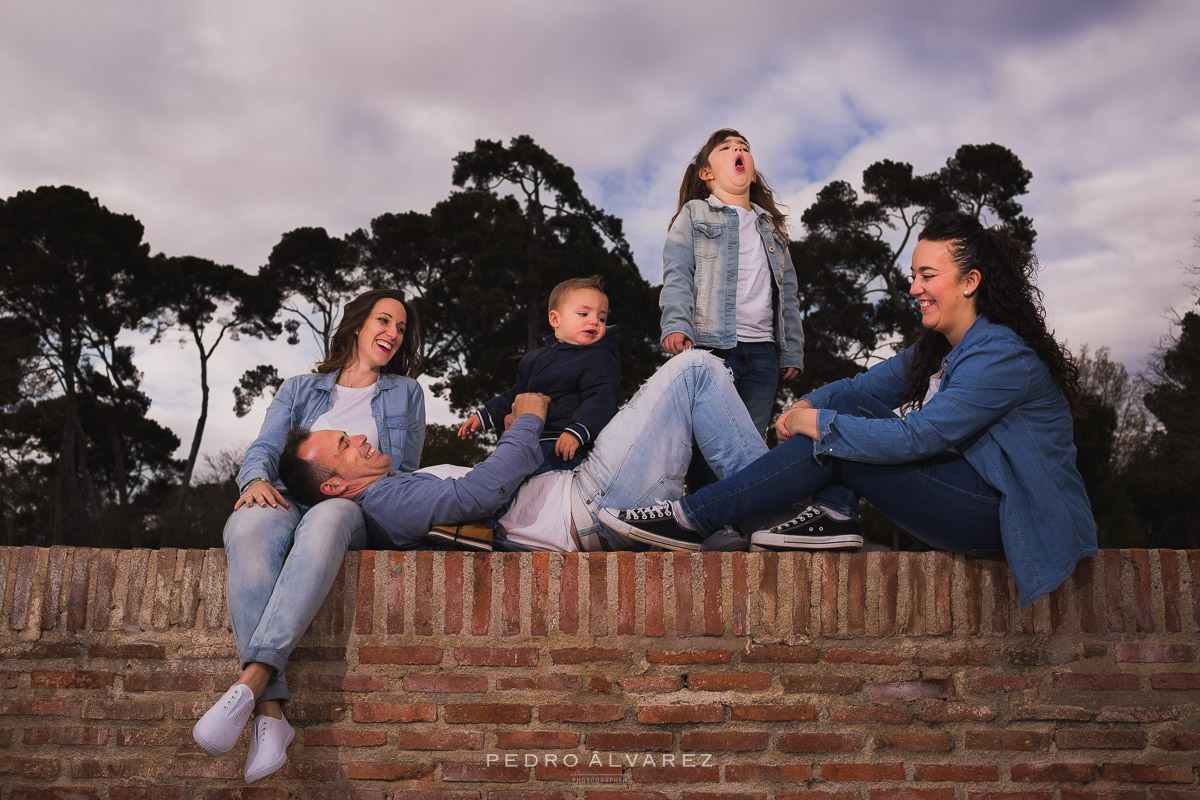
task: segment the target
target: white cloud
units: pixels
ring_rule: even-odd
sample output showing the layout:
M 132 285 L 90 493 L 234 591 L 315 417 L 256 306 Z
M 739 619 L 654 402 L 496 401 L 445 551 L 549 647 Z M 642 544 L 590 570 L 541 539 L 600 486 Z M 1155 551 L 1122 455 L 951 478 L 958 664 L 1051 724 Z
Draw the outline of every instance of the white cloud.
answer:
M 684 165 L 712 129 L 730 124 L 750 135 L 760 164 L 790 208 L 794 224 L 822 185 L 836 178 L 857 183 L 865 166 L 883 157 L 912 163 L 920 173 L 937 169 L 960 143 L 1000 142 L 1017 153 L 1036 176 L 1024 204 L 1037 223 L 1050 318 L 1071 344 L 1108 345 L 1135 369 L 1166 326 L 1161 308 L 1180 301 L 1181 261 L 1196 261 L 1199 109 L 1193 84 L 1200 65 L 1194 41 L 1200 10 L 1195 4 L 1016 0 L 1003 4 L 826 2 L 786 0 L 570 3 L 524 0 L 413 5 L 367 0 L 338 3 L 218 0 L 200 5 L 19 1 L 7 5 L 0 33 L 0 105 L 6 112 L 0 143 L 0 197 L 51 182 L 85 187 L 113 210 L 137 216 L 156 252 L 197 255 L 255 270 L 284 231 L 315 224 L 340 235 L 387 211 L 426 210 L 450 192 L 451 158 L 480 138 L 502 139 L 526 132 L 575 171 L 590 198 L 622 219 L 644 275 L 659 280 L 661 247 Z M 247 341 L 222 346 L 213 365 L 213 407 L 206 452 L 251 439 L 260 419 L 233 420 L 230 390 L 245 367 L 272 361 L 288 372 L 304 371 L 315 354 L 285 344 Z M 198 403 L 191 351 L 137 342 L 136 358 L 155 403 L 152 412 L 188 443 Z

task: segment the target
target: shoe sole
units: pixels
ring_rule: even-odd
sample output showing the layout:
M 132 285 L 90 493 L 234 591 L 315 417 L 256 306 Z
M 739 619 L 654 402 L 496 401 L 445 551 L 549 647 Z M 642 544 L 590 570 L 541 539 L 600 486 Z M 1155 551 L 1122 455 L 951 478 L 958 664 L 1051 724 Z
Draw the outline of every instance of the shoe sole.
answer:
M 246 773 L 245 778 L 245 782 L 249 784 L 268 776 L 279 770 L 287 763 L 286 750 L 295 737 L 295 729 L 291 728 L 288 737 L 282 748 L 280 758 L 270 766 L 265 768 L 260 768 L 252 777 L 250 773 Z
M 223 749 L 199 736 L 193 730 L 193 740 L 203 749 L 212 756 L 222 756 L 232 750 L 233 746 Z
M 642 543 L 664 548 L 668 550 L 694 552 L 699 552 L 702 547 L 702 543 L 687 543 L 665 537 L 661 537 L 634 527 L 622 521 L 606 509 L 601 509 L 597 516 L 602 525 L 616 532 Z
M 850 534 L 823 536 L 813 536 L 790 534 L 755 533 L 751 539 L 751 549 L 757 552 L 767 551 L 796 550 L 851 549 L 860 549 L 863 545 L 863 536 L 856 534 Z

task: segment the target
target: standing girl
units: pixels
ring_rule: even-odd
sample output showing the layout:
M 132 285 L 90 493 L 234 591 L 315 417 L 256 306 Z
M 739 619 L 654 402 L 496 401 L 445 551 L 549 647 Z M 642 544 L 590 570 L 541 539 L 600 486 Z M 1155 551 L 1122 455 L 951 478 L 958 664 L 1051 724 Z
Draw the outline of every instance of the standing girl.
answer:
M 259 436 L 249 448 L 237 480 L 241 492 L 223 532 L 227 559 L 227 600 L 242 671 L 236 682 L 194 726 L 193 737 L 210 755 L 223 755 L 235 744 L 252 711 L 257 713 L 244 772 L 248 783 L 277 771 L 286 761 L 286 749 L 295 733 L 282 714 L 282 707 L 291 697 L 283 674 L 288 657 L 323 602 L 343 562 L 345 551 L 366 546 L 366 527 L 361 508 L 351 500 L 334 499 L 309 508 L 292 497 L 278 479 L 278 460 L 289 430 L 296 426 L 364 435 L 371 448 L 389 454 L 394 470 L 416 471 L 424 438 L 425 415 L 422 389 L 413 378 L 420 372 L 419 337 L 416 315 L 400 291 L 384 289 L 365 292 L 347 304 L 325 360 L 311 373 L 284 381 L 269 408 Z
M 664 252 L 663 285 L 660 296 L 662 348 L 673 356 L 694 345 L 714 352 L 731 369 L 737 390 L 760 434 L 767 428 L 779 380 L 792 381 L 803 369 L 803 337 L 795 271 L 788 250 L 784 215 L 776 205 L 771 188 L 757 171 L 747 140 L 734 129 L 714 131 L 686 169 L 680 189 L 678 210 L 670 225 Z

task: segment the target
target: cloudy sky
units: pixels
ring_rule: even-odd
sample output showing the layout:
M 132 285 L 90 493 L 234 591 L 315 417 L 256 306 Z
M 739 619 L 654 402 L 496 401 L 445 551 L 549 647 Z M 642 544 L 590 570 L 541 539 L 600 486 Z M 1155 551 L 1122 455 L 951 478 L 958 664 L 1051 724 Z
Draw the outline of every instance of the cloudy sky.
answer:
M 752 139 L 758 164 L 797 219 L 824 183 L 840 178 L 858 185 L 863 167 L 883 157 L 911 163 L 919 173 L 936 170 L 960 144 L 997 142 L 1015 151 L 1035 176 L 1024 208 L 1035 220 L 1050 322 L 1071 345 L 1106 346 L 1135 373 L 1168 327 L 1167 310 L 1190 302 L 1183 265 L 1200 263 L 1194 239 L 1200 231 L 1200 5 L 1189 0 L 1056 0 L 857 2 L 818 0 L 660 0 L 449 2 L 218 0 L 196 3 L 7 0 L 0 14 L 0 198 L 47 184 L 70 184 L 89 191 L 111 210 L 138 217 L 154 252 L 197 255 L 255 272 L 285 230 L 319 225 L 340 236 L 386 211 L 426 210 L 450 193 L 451 159 L 479 138 L 506 139 L 525 132 L 575 171 L 589 199 L 622 219 L 644 276 L 659 283 L 661 246 L 684 165 L 712 129 L 731 124 Z M 223 343 L 212 369 L 213 400 L 204 452 L 245 445 L 254 437 L 265 405 L 243 421 L 233 417 L 231 389 L 244 368 L 269 361 L 286 373 L 305 372 L 317 355 L 315 344 Z M 132 339 L 156 417 L 189 444 L 199 401 L 197 360 L 192 345 Z M 431 420 L 451 421 L 443 406 L 430 397 Z

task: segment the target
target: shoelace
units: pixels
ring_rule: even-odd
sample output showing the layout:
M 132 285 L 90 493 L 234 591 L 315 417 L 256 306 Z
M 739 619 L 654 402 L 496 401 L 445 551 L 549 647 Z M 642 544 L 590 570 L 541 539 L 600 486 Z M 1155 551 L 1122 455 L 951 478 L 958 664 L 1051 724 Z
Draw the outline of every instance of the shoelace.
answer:
M 777 526 L 771 527 L 770 532 L 777 533 L 785 529 L 793 527 L 806 521 L 820 516 L 821 511 L 813 506 L 809 506 L 794 518 Z
M 658 505 L 647 507 L 631 509 L 625 512 L 628 519 L 639 520 L 644 520 L 665 519 L 673 517 L 669 503 L 663 503 Z

